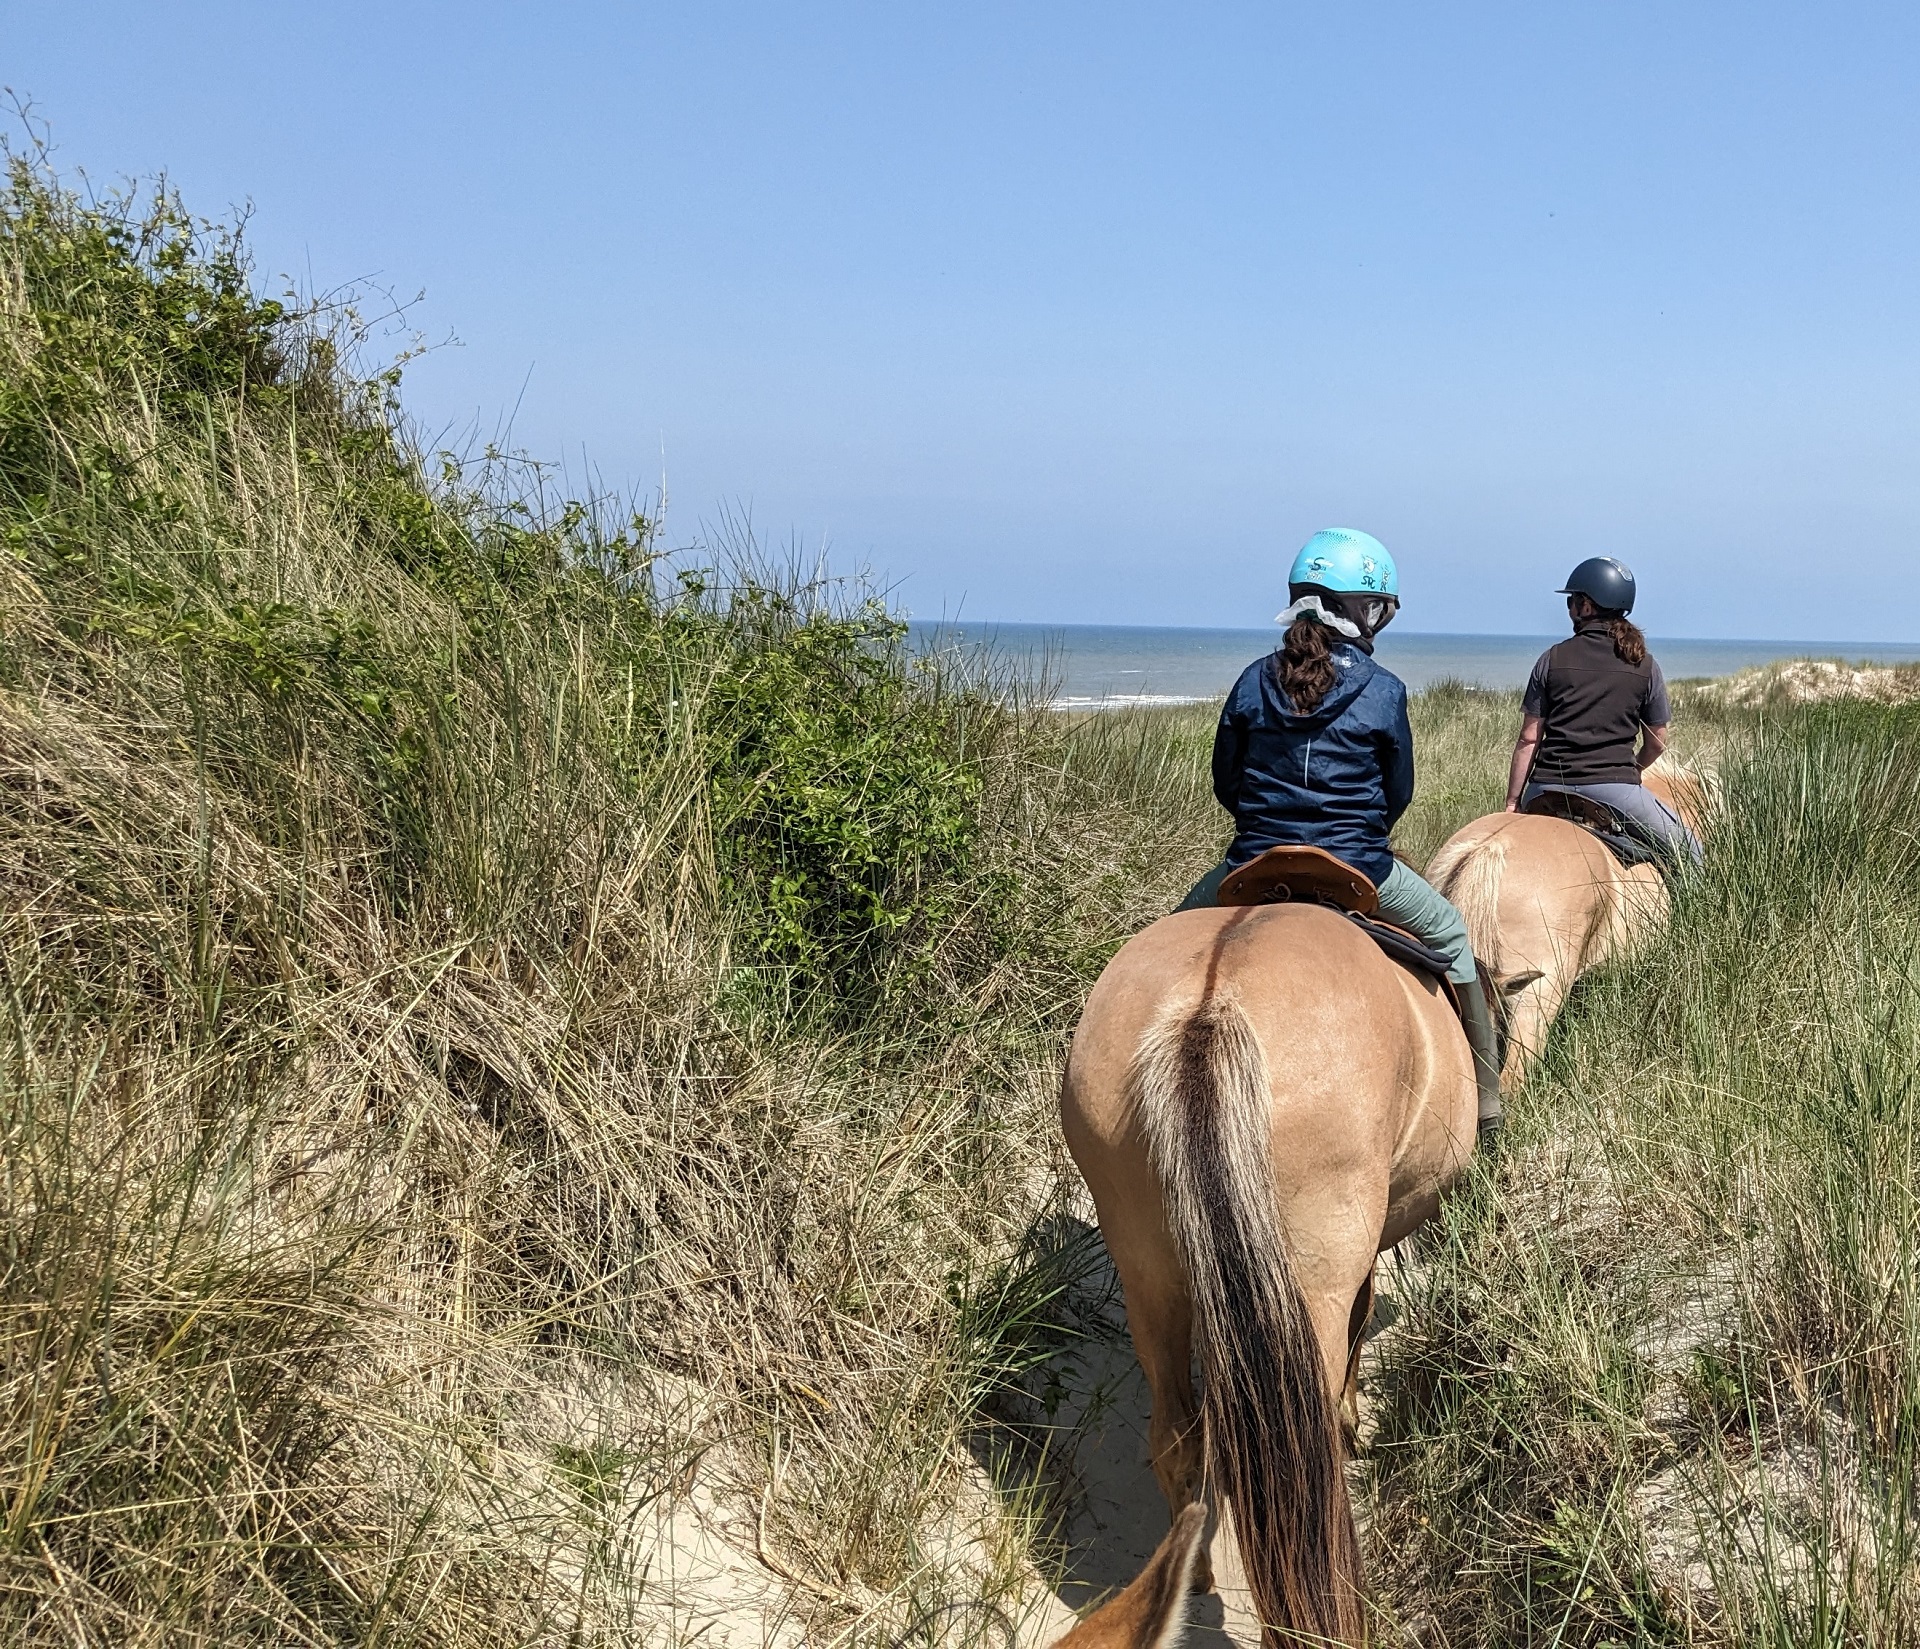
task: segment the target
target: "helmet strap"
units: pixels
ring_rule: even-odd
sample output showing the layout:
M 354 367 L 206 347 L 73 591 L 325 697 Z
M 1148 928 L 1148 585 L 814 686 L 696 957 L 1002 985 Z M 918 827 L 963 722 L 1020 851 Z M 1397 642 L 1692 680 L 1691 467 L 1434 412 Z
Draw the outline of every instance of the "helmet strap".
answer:
M 1295 584 L 1289 587 L 1294 604 L 1280 617 L 1287 622 L 1307 611 L 1336 630 L 1371 655 L 1374 636 L 1392 620 L 1398 609 L 1398 599 L 1389 595 L 1358 591 L 1333 591 L 1320 586 Z

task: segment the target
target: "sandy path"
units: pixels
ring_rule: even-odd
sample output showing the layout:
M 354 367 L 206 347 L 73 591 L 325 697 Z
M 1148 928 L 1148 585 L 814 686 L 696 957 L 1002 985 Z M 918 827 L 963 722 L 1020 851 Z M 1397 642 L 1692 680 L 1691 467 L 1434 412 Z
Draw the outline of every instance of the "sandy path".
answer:
M 1148 1460 L 1148 1390 L 1124 1331 L 1113 1339 L 1089 1340 L 1075 1357 L 1067 1384 L 1071 1395 L 1059 1418 L 1064 1427 L 1083 1429 L 1073 1463 L 1083 1494 L 1067 1532 L 1073 1554 L 1058 1593 L 1059 1610 L 1046 1609 L 1021 1638 L 1039 1645 L 1070 1623 L 1069 1613 L 1133 1579 L 1167 1531 L 1170 1517 Z M 1258 1632 L 1230 1527 L 1223 1525 L 1212 1538 L 1217 1591 L 1193 1601 L 1185 1643 L 1193 1649 L 1258 1649 Z

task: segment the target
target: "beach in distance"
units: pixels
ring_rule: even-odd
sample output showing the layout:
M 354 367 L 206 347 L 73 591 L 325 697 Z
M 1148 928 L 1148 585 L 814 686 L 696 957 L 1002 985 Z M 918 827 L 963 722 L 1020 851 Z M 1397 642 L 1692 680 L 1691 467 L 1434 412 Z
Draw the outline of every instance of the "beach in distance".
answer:
M 910 627 L 917 648 L 991 649 L 1044 689 L 1055 708 L 1073 709 L 1201 702 L 1221 698 L 1247 664 L 1278 644 L 1278 628 L 1223 628 L 914 620 Z M 1379 636 L 1376 656 L 1416 691 L 1446 678 L 1506 690 L 1522 686 L 1535 658 L 1563 635 L 1426 634 L 1394 627 Z M 1667 638 L 1652 634 L 1649 643 L 1669 680 L 1717 676 L 1786 659 L 1825 658 L 1887 665 L 1920 662 L 1920 643 L 1888 643 Z

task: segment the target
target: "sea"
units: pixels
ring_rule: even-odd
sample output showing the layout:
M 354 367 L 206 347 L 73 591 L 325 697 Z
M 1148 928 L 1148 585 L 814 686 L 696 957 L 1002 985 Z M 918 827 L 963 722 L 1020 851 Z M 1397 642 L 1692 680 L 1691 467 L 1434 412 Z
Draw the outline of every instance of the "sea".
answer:
M 999 667 L 1063 710 L 1196 703 L 1220 699 L 1247 664 L 1277 645 L 1278 628 L 1249 629 L 982 622 L 915 621 L 909 626 L 916 648 L 991 654 Z M 1563 636 L 1406 633 L 1392 626 L 1376 642 L 1376 657 L 1415 690 L 1449 679 L 1495 688 L 1521 687 L 1539 653 Z M 1649 635 L 1649 646 L 1669 680 L 1712 677 L 1787 659 L 1822 658 L 1885 664 L 1920 662 L 1920 644 L 1666 638 Z

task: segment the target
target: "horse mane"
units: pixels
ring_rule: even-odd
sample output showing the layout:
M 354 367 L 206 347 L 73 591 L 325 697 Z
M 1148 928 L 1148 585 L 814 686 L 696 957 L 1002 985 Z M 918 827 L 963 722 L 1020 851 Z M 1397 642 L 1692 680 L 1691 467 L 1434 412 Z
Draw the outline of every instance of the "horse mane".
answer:
M 1499 913 L 1500 892 L 1507 866 L 1508 844 L 1499 831 L 1484 836 L 1449 842 L 1436 855 L 1428 867 L 1428 879 L 1437 890 L 1452 901 L 1464 919 L 1475 956 L 1496 980 L 1504 971 Z
M 1656 796 L 1663 788 L 1666 793 L 1660 797 L 1697 836 L 1705 836 L 1712 815 L 1722 802 L 1722 789 L 1719 770 L 1711 764 L 1684 762 L 1669 750 L 1661 755 L 1642 775 L 1642 782 L 1657 781 Z
M 1311 1319 L 1277 1217 L 1270 1140 L 1271 1087 L 1267 1064 L 1252 1024 L 1235 996 L 1216 988 L 1195 1007 L 1172 1003 L 1144 1034 L 1132 1069 L 1134 1110 L 1163 1189 L 1167 1218 L 1187 1271 L 1195 1310 L 1208 1475 L 1230 1506 L 1265 1643 L 1360 1644 L 1365 1634 L 1358 1544 L 1343 1470 L 1344 1450 Z

